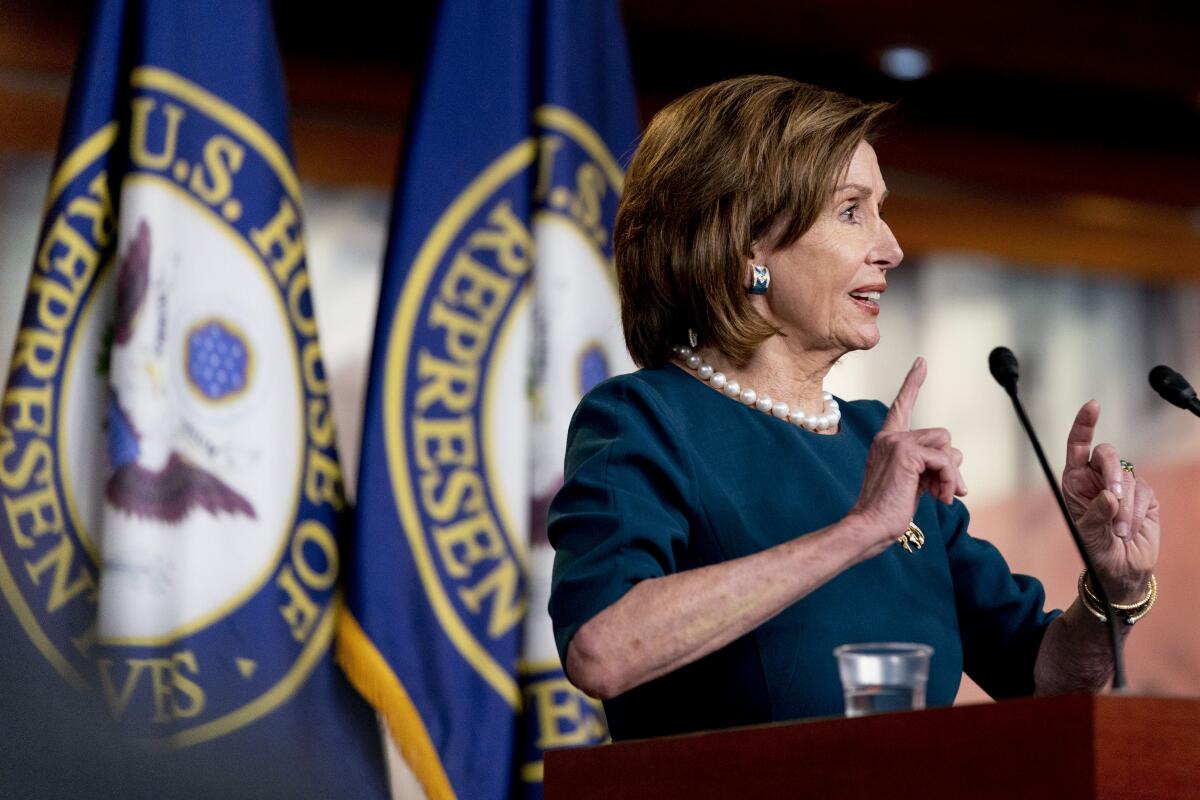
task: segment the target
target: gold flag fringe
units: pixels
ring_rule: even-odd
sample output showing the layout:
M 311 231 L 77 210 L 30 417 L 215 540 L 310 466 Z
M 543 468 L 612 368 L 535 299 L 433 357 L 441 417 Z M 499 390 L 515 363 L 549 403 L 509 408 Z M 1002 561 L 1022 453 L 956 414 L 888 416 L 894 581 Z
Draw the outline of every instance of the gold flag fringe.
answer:
M 409 695 L 393 671 L 347 608 L 343 604 L 339 609 L 337 626 L 336 659 L 354 687 L 383 717 L 393 740 L 425 791 L 430 800 L 454 800 L 455 795 L 440 759 L 423 722 Z

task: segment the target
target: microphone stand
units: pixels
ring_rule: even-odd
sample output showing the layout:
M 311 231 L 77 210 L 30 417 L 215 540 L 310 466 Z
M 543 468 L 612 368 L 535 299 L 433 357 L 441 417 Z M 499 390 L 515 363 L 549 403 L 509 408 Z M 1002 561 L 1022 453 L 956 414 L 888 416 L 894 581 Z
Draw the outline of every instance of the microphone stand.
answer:
M 1077 527 L 1067 507 L 1059 485 L 1052 472 L 1036 434 L 1017 395 L 1015 381 L 1011 385 L 1007 383 L 1002 384 L 1013 404 L 1014 409 L 1032 444 L 1037 458 L 1045 476 L 1052 489 L 1056 500 L 1089 575 L 1098 576 Z M 1122 641 L 1115 613 L 1103 582 L 1097 579 L 1097 584 L 1094 588 L 1105 610 L 1106 620 L 1113 657 L 1114 675 L 1112 684 L 1114 691 L 1122 691 L 1126 685 L 1123 657 Z

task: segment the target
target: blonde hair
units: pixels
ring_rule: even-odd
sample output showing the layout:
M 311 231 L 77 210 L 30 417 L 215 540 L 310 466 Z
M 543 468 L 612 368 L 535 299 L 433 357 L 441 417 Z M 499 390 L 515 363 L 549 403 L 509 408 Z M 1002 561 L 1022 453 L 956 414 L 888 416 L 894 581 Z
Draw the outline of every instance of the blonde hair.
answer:
M 776 76 L 749 76 L 724 81 L 694 91 L 672 102 L 652 118 L 629 168 L 614 230 L 614 249 L 624 333 L 629 352 L 639 366 L 656 366 L 668 359 L 672 345 L 686 342 L 688 328 L 695 330 L 702 346 L 714 346 L 739 365 L 749 360 L 757 345 L 777 331 L 750 306 L 744 285 L 743 266 L 755 244 L 770 248 L 787 247 L 805 233 L 828 202 L 837 179 L 844 173 L 859 143 L 865 141 L 890 103 L 866 103 L 829 90 Z

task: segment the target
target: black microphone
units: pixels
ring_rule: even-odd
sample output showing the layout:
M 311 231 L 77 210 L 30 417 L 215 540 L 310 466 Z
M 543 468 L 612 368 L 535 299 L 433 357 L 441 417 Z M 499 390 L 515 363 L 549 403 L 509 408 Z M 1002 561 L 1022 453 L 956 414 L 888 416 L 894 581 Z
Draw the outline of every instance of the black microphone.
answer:
M 1019 375 L 1018 362 L 1012 351 L 1005 347 L 1001 346 L 993 349 L 988 358 L 989 369 L 993 377 L 1006 391 L 1009 395 L 1015 397 L 1017 380 Z
M 1153 368 L 1149 374 L 1149 381 L 1152 388 L 1161 396 L 1170 403 L 1200 416 L 1200 401 L 1195 390 L 1181 374 L 1164 365 L 1160 365 Z
M 1019 399 L 1016 386 L 1019 373 L 1017 360 L 1012 351 L 1004 347 L 996 347 L 989 355 L 989 368 L 993 376 L 1009 395 L 1019 419 L 1032 445 L 1040 465 L 1053 493 L 1087 571 L 1092 577 L 1097 577 L 1097 573 L 1077 527 L 1066 505 L 1064 497 L 1045 456 L 1044 452 Z M 1122 641 L 1113 607 L 1103 583 L 1097 579 L 1094 588 L 1104 608 L 1112 651 L 1114 672 L 1113 683 L 1114 691 L 1125 687 Z

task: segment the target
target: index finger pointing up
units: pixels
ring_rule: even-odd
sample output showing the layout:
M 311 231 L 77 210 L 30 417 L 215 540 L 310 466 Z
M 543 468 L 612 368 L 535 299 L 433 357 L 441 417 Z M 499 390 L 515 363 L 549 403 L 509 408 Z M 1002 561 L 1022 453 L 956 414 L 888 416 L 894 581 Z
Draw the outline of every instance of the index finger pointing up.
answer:
M 1070 469 L 1087 467 L 1090 461 L 1092 445 L 1100 413 L 1100 406 L 1097 400 L 1089 400 L 1079 410 L 1070 430 L 1067 441 L 1066 468 Z
M 899 391 L 888 412 L 883 423 L 882 430 L 895 431 L 910 431 L 912 410 L 915 405 L 919 390 L 926 376 L 926 361 L 921 357 L 917 357 L 906 376 Z

